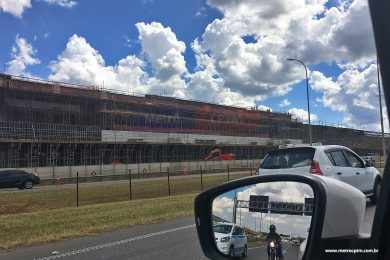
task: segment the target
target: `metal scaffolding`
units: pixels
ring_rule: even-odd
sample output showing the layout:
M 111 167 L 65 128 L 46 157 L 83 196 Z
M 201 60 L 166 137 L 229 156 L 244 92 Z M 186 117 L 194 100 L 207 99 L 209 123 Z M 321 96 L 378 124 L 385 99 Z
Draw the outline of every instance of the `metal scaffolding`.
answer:
M 45 167 L 51 169 L 50 173 L 53 177 L 66 166 L 71 177 L 73 167 L 99 166 L 98 172 L 104 172 L 109 164 L 112 172 L 120 169 L 118 165 L 141 164 L 159 164 L 161 169 L 163 163 L 203 162 L 209 153 L 218 146 L 224 154 L 229 154 L 236 161 L 251 161 L 261 159 L 265 153 L 281 144 L 296 142 L 307 142 L 306 125 L 294 119 L 288 114 L 232 107 L 151 95 L 142 97 L 115 93 L 94 87 L 89 87 L 21 78 L 0 74 L 0 168 L 33 168 Z M 347 146 L 362 154 L 370 152 L 381 153 L 381 134 L 373 132 L 320 124 L 312 126 L 313 141 L 328 144 L 339 144 Z

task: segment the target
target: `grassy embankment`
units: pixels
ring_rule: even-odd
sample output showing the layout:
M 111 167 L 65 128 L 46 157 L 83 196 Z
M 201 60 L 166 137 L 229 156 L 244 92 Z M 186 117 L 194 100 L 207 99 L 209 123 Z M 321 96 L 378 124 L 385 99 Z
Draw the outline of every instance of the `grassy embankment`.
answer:
M 107 203 L 85 206 L 77 208 L 66 208 L 33 212 L 14 215 L 4 215 L 0 216 L 0 249 L 9 249 L 18 246 L 23 246 L 60 240 L 68 238 L 76 237 L 95 234 L 102 232 L 131 226 L 155 223 L 180 217 L 191 216 L 193 213 L 193 201 L 196 194 L 188 194 L 169 197 L 122 202 Z

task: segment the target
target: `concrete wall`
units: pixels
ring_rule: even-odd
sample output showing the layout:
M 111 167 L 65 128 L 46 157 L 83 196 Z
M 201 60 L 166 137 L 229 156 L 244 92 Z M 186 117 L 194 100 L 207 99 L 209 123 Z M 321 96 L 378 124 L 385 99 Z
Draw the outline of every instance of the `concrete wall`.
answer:
M 195 134 L 173 133 L 143 132 L 141 131 L 124 131 L 102 130 L 102 142 L 123 142 L 136 141 L 148 143 L 173 143 L 194 144 L 200 141 L 205 141 L 223 145 L 266 145 L 271 143 L 274 145 L 278 145 L 282 144 L 286 142 L 294 144 L 301 144 L 303 140 L 297 139 L 284 139 L 286 140 L 268 138 L 252 137 L 230 136 Z
M 86 177 L 97 175 L 114 175 L 127 174 L 130 169 L 132 174 L 154 174 L 162 172 L 167 172 L 168 167 L 171 172 L 178 172 L 185 174 L 202 169 L 207 171 L 226 170 L 228 166 L 232 169 L 245 168 L 249 169 L 250 168 L 257 169 L 261 160 L 257 159 L 258 160 L 244 160 L 222 161 L 198 161 L 176 162 L 149 163 L 139 164 L 116 164 L 96 165 L 74 166 L 50 167 L 24 168 L 19 169 L 35 173 L 43 179 L 70 178 L 75 177 L 77 172 L 79 172 L 79 176 Z

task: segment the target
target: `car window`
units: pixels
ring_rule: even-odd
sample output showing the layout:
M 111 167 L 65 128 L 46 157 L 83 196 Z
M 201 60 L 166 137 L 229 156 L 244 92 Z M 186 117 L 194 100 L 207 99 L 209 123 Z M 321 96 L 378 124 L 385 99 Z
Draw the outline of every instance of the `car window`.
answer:
M 308 166 L 310 166 L 314 156 L 315 150 L 314 148 L 306 147 L 302 147 L 300 148 L 282 149 L 271 152 L 267 154 L 261 165 L 261 168 L 266 169 L 273 169 L 294 168 Z
M 364 166 L 364 165 L 360 158 L 359 158 L 354 154 L 349 151 L 345 150 L 344 151 L 345 155 L 346 155 L 350 165 L 353 167 L 358 168 L 363 168 Z
M 328 152 L 333 160 L 331 160 L 334 165 L 334 166 L 345 167 L 350 167 L 350 165 L 348 161 L 343 152 L 344 151 L 339 150 Z
M 336 163 L 332 156 L 330 152 L 325 152 L 325 154 L 326 154 L 328 158 L 331 162 L 333 166 L 336 166 Z
M 233 235 L 241 235 L 241 228 L 237 227 L 235 227 L 233 233 Z
M 25 172 L 17 170 L 13 170 L 9 172 L 11 174 L 9 175 L 16 176 L 20 176 L 25 174 Z
M 215 225 L 213 228 L 214 232 L 216 233 L 229 234 L 231 232 L 232 226 L 230 225 Z
M 0 179 L 2 177 L 9 176 L 9 171 L 2 171 L 4 172 L 0 172 Z

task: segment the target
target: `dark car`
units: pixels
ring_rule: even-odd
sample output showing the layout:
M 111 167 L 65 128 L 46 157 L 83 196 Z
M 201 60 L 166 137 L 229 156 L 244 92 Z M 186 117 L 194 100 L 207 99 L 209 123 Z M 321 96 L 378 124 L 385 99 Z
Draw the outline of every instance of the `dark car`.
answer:
M 35 185 L 40 183 L 40 178 L 37 176 L 31 173 L 26 172 L 21 170 L 2 170 L 4 171 L 0 171 L 0 188 L 13 188 L 26 189 L 30 189 Z

